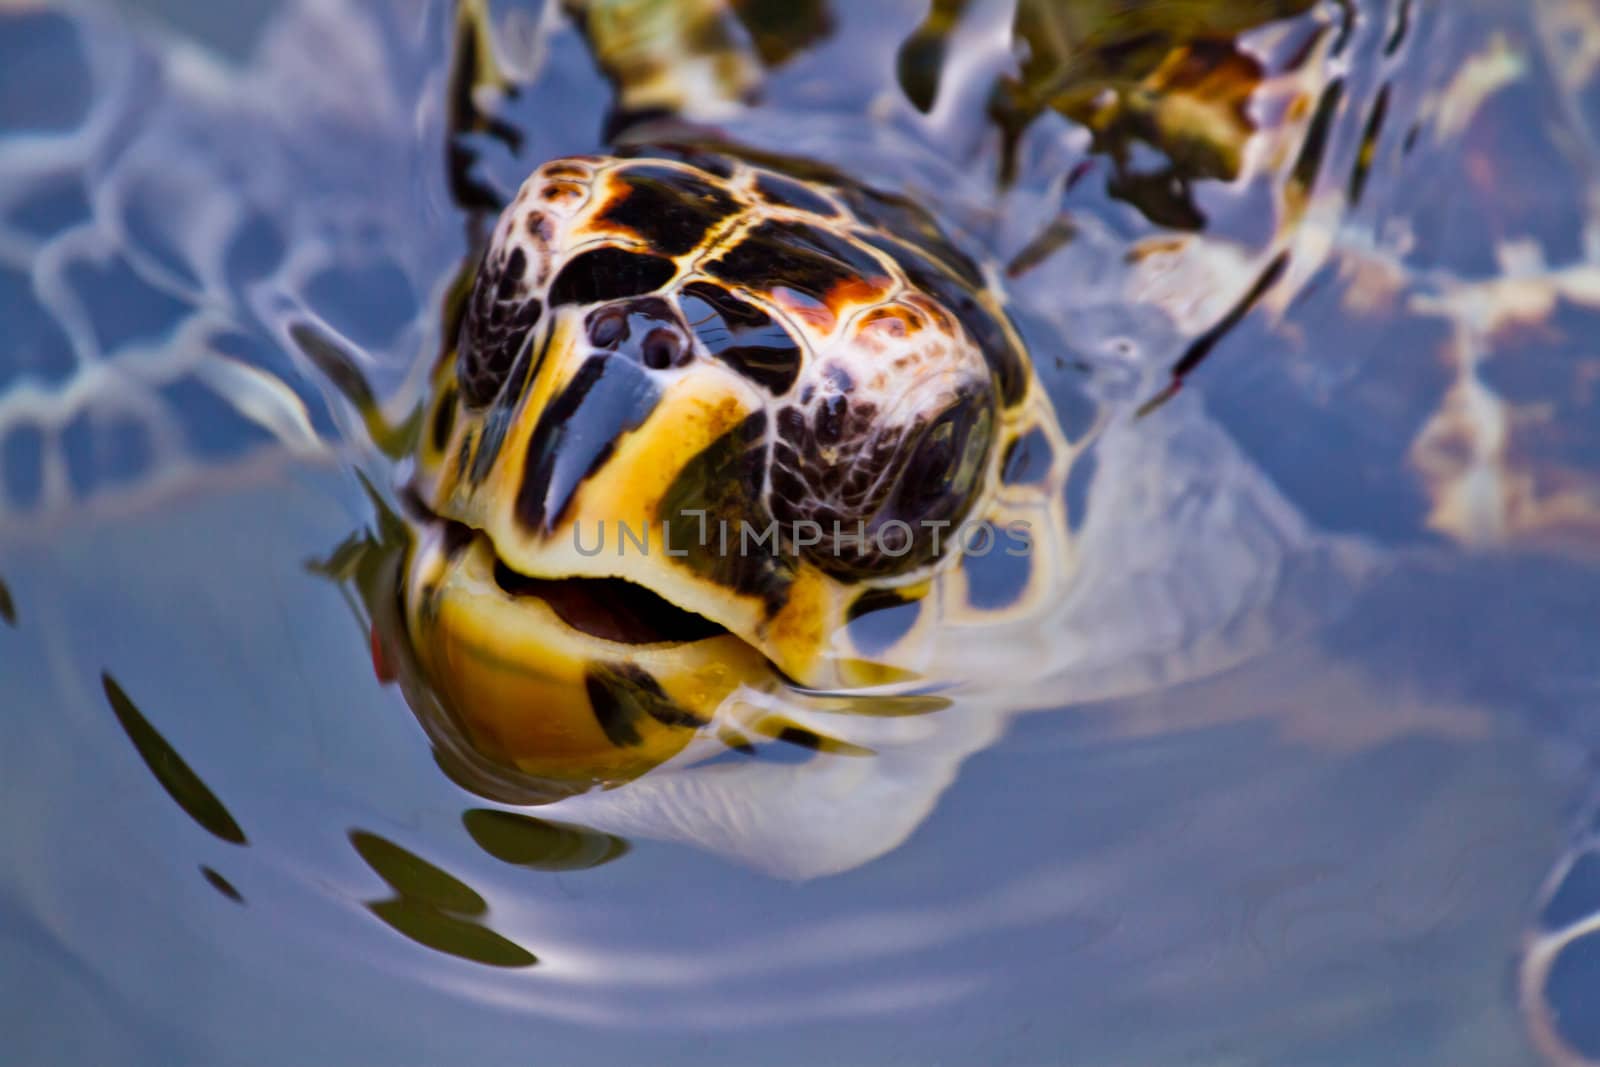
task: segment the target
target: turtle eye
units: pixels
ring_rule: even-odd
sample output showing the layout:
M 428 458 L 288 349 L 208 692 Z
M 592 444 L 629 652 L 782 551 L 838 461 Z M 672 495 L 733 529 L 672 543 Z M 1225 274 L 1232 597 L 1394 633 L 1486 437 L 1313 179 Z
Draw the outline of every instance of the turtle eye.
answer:
M 964 393 L 930 423 L 917 441 L 902 470 L 890 515 L 914 526 L 926 522 L 956 521 L 965 515 L 972 502 L 992 442 L 993 420 L 991 405 L 977 393 Z
M 842 579 L 902 574 L 933 562 L 952 540 L 950 531 L 940 531 L 965 519 L 977 499 L 994 441 L 994 399 L 991 392 L 976 384 L 962 389 L 935 414 L 905 426 L 871 427 L 877 408 L 869 402 L 820 402 L 811 421 L 791 407 L 778 414 L 778 438 L 773 451 L 770 500 L 774 516 L 784 523 L 813 522 L 821 528 L 821 540 L 800 550 L 817 567 Z
M 527 294 L 524 279 L 528 265 L 524 250 L 517 248 L 499 256 L 492 250 L 484 259 L 470 297 L 457 339 L 457 374 L 464 403 L 470 407 L 484 407 L 500 393 L 532 330 L 538 325 L 544 309 L 540 300 Z

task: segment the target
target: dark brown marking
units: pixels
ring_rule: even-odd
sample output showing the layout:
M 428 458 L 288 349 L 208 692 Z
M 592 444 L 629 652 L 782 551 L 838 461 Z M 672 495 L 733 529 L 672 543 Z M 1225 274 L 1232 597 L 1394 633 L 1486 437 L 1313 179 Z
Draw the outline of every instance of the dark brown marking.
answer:
M 607 246 L 578 254 L 563 267 L 551 285 L 548 299 L 552 305 L 593 303 L 642 295 L 658 290 L 667 284 L 677 272 L 676 264 L 669 258 Z
M 527 264 L 525 252 L 519 247 L 514 248 L 507 260 L 499 285 L 498 295 L 503 300 L 509 291 L 516 283 L 520 282 L 525 273 Z
M 844 435 L 849 406 L 849 398 L 840 394 L 832 394 L 822 400 L 816 409 L 813 422 L 813 433 L 816 440 L 822 444 L 829 445 L 838 443 Z
M 491 410 L 483 424 L 479 444 L 474 455 L 469 474 L 470 482 L 475 486 L 482 483 L 498 458 L 515 414 L 515 405 L 500 404 Z
M 683 287 L 678 300 L 690 327 L 710 354 L 777 395 L 787 392 L 798 377 L 801 361 L 801 349 L 785 329 L 759 308 L 710 283 L 690 282 Z
M 431 424 L 431 438 L 434 450 L 442 453 L 447 446 L 455 423 L 455 393 L 446 386 L 439 398 Z
M 515 516 L 528 529 L 549 532 L 561 521 L 580 485 L 597 471 L 611 455 L 619 437 L 642 424 L 656 404 L 660 392 L 639 365 L 594 354 L 588 358 L 543 413 L 529 440 L 523 477 L 515 503 Z
M 771 203 L 804 211 L 823 217 L 837 217 L 839 212 L 828 200 L 805 184 L 768 171 L 758 171 L 755 184 L 758 194 Z
M 682 162 L 720 178 L 730 178 L 734 172 L 734 160 L 725 155 L 688 145 L 676 144 L 657 144 L 653 145 L 631 145 L 618 148 L 615 155 L 625 158 L 655 158 Z
M 444 520 L 441 548 L 446 561 L 454 561 L 470 545 L 476 535 L 472 527 L 460 522 Z
M 839 195 L 855 215 L 872 230 L 897 238 L 916 247 L 920 252 L 939 263 L 969 286 L 980 289 L 984 284 L 983 276 L 974 261 L 954 246 L 930 213 L 908 199 L 854 184 L 839 188 Z
M 526 272 L 527 262 L 521 249 L 515 249 L 508 256 L 497 259 L 486 257 L 480 267 L 457 338 L 457 375 L 464 403 L 477 409 L 491 402 L 502 388 L 530 335 L 542 317 L 543 304 L 535 297 L 517 298 L 521 275 Z
M 841 284 L 857 281 L 886 287 L 890 278 L 880 262 L 860 245 L 804 222 L 769 220 L 752 229 L 741 242 L 705 267 L 707 273 L 721 280 L 759 290 L 786 288 L 825 303 L 830 293 Z
M 606 737 L 616 747 L 629 747 L 640 743 L 638 724 L 645 716 L 664 725 L 692 728 L 704 725 L 706 720 L 677 705 L 667 696 L 653 676 L 635 664 L 623 662 L 597 665 L 586 672 L 585 687 L 595 717 Z
M 722 187 L 706 179 L 669 166 L 643 164 L 619 169 L 614 175 L 622 195 L 609 203 L 599 217 L 601 221 L 625 227 L 658 252 L 673 256 L 682 255 L 697 246 L 711 229 L 724 219 L 738 211 L 739 205 Z
M 792 725 L 785 725 L 778 732 L 775 739 L 811 751 L 818 751 L 823 747 L 823 741 L 821 736 L 810 730 Z
M 778 413 L 777 422 L 780 436 L 786 440 L 799 444 L 805 441 L 806 426 L 804 415 L 797 409 L 791 406 L 787 406 Z
M 514 389 L 498 394 L 482 423 L 479 444 L 470 467 L 470 480 L 475 486 L 484 480 L 499 456 L 500 450 L 520 408 L 522 385 Z M 521 353 L 507 379 L 522 383 L 528 379 L 531 356 L 526 347 Z M 536 365 L 542 363 L 554 335 L 546 334 L 543 347 L 534 361 Z

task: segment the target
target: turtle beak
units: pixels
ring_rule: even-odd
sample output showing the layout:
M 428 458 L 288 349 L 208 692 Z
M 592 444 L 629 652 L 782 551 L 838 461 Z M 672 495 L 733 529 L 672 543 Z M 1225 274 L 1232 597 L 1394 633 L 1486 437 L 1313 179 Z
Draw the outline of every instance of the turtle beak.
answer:
M 668 757 L 738 688 L 770 689 L 788 680 L 823 688 L 849 682 L 829 639 L 842 628 L 853 591 L 782 550 L 764 501 L 768 446 L 764 400 L 749 380 L 704 359 L 659 374 L 618 355 L 594 352 L 574 318 L 556 317 L 540 351 L 528 353 L 518 388 L 479 413 L 461 410 L 422 451 L 413 488 L 434 517 L 407 567 L 404 599 L 408 629 L 426 674 L 484 751 L 532 773 L 626 778 Z M 455 404 L 447 360 L 435 385 L 439 404 Z
M 423 534 L 408 565 L 403 593 L 407 626 L 416 660 L 439 699 L 451 710 L 479 754 L 538 777 L 558 779 L 628 780 L 676 754 L 713 716 L 720 702 L 741 685 L 763 687 L 771 684 L 771 668 L 753 648 L 725 631 L 702 624 L 664 640 L 659 631 L 693 623 L 662 600 L 658 614 L 644 615 L 637 600 L 601 580 L 510 579 L 487 537 L 480 534 L 464 541 L 443 526 Z

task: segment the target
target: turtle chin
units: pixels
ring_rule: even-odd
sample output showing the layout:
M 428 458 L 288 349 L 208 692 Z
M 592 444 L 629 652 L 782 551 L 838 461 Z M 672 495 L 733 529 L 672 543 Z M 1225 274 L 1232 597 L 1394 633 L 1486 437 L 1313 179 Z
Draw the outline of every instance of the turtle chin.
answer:
M 488 535 L 442 522 L 422 532 L 408 561 L 402 585 L 402 605 L 409 642 L 425 681 L 477 752 L 497 764 L 537 777 L 570 782 L 613 782 L 631 779 L 677 754 L 712 719 L 722 702 L 740 686 L 766 690 L 781 683 L 781 676 L 758 650 L 717 623 L 678 607 L 646 586 L 619 578 L 535 578 L 520 574 L 498 556 Z

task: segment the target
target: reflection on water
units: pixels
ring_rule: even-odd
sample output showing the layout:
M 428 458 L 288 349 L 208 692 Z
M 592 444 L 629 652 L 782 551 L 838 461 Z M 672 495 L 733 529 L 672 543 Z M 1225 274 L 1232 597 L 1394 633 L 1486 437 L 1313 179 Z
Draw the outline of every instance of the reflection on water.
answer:
M 393 889 L 395 896 L 366 902 L 365 906 L 377 917 L 407 937 L 429 948 L 490 966 L 517 968 L 531 966 L 539 961 L 532 953 L 487 928 L 479 920 L 489 910 L 486 902 L 473 888 L 400 846 L 377 835 L 359 830 L 350 832 L 349 841 L 364 861 Z
M 479 808 L 463 812 L 462 821 L 473 840 L 488 854 L 506 863 L 545 871 L 582 870 L 611 862 L 625 855 L 629 849 L 627 842 L 613 835 L 595 832 L 584 827 L 550 822 L 514 812 Z
M 1027 1062 L 1475 1065 L 1600 1060 L 1600 824 L 1567 825 L 1596 750 L 1597 530 L 1595 203 L 1600 21 L 1589 3 L 996 4 L 906 3 L 711 6 L 726 33 L 648 39 L 710 54 L 640 78 L 623 41 L 597 65 L 575 27 L 536 4 L 490 3 L 497 80 L 465 95 L 473 121 L 450 121 L 451 10 L 295 4 L 262 20 L 250 58 L 230 62 L 138 38 L 114 14 L 23 5 L 0 31 L 0 502 L 1 779 L 0 954 L 9 1050 L 26 1063 L 520 1062 L 620 1063 Z M 600 129 L 698 84 L 715 128 L 758 149 L 807 154 L 936 206 L 957 240 L 1007 268 L 1010 303 L 1061 421 L 1066 455 L 1021 440 L 1007 463 L 1008 486 L 1043 486 L 1060 457 L 1069 543 L 1044 603 L 997 623 L 1016 574 L 976 566 L 936 613 L 881 596 L 853 613 L 850 641 L 866 651 L 927 635 L 922 685 L 871 698 L 780 687 L 739 693 L 677 753 L 634 780 L 547 782 L 491 758 L 418 676 L 397 593 L 417 535 L 396 492 L 472 242 L 443 160 L 450 130 L 467 127 L 453 159 L 485 202 L 501 201 L 541 159 L 600 148 Z M 35 94 L 39 53 L 80 93 Z
M 140 712 L 109 673 L 103 673 L 101 679 L 106 697 L 116 717 L 141 757 L 162 786 L 177 804 L 202 827 L 224 841 L 238 845 L 247 845 L 247 837 L 224 805 Z
M 243 896 L 226 878 L 209 866 L 201 865 L 200 870 L 202 875 L 208 883 L 226 898 L 242 905 L 245 903 Z

